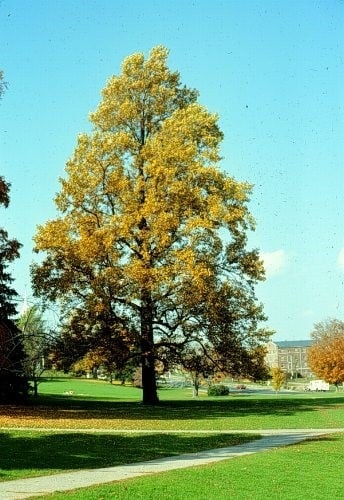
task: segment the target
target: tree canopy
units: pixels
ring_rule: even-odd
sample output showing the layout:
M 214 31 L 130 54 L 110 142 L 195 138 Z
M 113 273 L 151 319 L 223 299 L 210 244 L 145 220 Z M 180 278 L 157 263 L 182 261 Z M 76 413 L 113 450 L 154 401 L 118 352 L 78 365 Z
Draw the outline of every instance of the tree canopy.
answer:
M 308 363 L 312 371 L 318 376 L 327 382 L 337 385 L 344 382 L 344 322 L 336 319 L 330 319 L 316 324 L 311 335 L 314 340 L 314 344 L 308 349 Z
M 56 201 L 60 216 L 39 227 L 35 239 L 35 250 L 44 254 L 44 260 L 32 268 L 33 284 L 36 293 L 50 300 L 59 300 L 64 310 L 67 322 L 71 320 L 91 338 L 100 337 L 111 328 L 113 344 L 126 342 L 129 357 L 140 356 L 142 369 L 143 403 L 154 404 L 158 401 L 155 376 L 155 360 L 162 358 L 166 361 L 188 345 L 216 353 L 229 370 L 239 370 L 244 354 L 266 340 L 267 332 L 258 328 L 259 322 L 265 319 L 262 307 L 256 300 L 254 289 L 256 283 L 264 278 L 264 269 L 257 250 L 247 250 L 247 232 L 254 229 L 254 221 L 248 209 L 251 185 L 236 180 L 219 169 L 220 147 L 223 135 L 218 126 L 218 116 L 209 112 L 198 101 L 198 91 L 182 86 L 178 72 L 171 71 L 167 65 L 168 49 L 159 46 L 152 49 L 147 59 L 139 52 L 124 59 L 121 74 L 110 78 L 102 92 L 102 99 L 96 111 L 89 116 L 94 127 L 92 133 L 79 135 L 74 153 L 68 163 Z
M 315 323 L 312 331 L 310 335 L 314 343 L 317 343 L 329 340 L 344 335 L 344 322 L 340 320 L 332 318 L 327 319 L 321 322 Z
M 279 367 L 275 367 L 271 369 L 272 382 L 272 386 L 275 391 L 280 391 L 286 379 L 286 374 Z
M 13 279 L 8 271 L 8 265 L 19 256 L 20 243 L 15 239 L 9 239 L 7 231 L 2 227 L 0 227 L 0 319 L 7 319 L 16 314 L 16 310 L 14 300 L 18 294 L 11 286 Z M 6 208 L 10 203 L 9 193 L 10 186 L 1 175 L 0 177 L 0 205 L 2 205 Z
M 2 227 L 0 225 L 0 319 L 5 320 L 14 315 L 16 311 L 13 301 L 17 295 L 16 291 L 10 286 L 13 280 L 7 270 L 9 263 L 19 257 L 19 251 L 20 245 L 18 241 L 14 239 L 9 239 L 7 231 Z M 10 190 L 10 184 L 6 181 L 4 177 L 0 175 L 0 206 L 7 208 L 10 202 L 10 198 L 9 194 Z M 7 84 L 4 80 L 4 74 L 2 70 L 0 70 L 0 100 Z

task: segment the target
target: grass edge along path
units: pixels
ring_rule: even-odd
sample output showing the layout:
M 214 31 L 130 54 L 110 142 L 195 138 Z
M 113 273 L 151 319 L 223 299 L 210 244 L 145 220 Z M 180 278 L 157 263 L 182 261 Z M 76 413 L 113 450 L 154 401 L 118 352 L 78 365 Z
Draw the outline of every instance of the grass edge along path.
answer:
M 41 500 L 95 500 L 113 498 L 120 500 L 159 500 L 163 497 L 167 500 L 225 500 L 232 498 L 239 500 L 251 498 L 255 500 L 279 500 L 283 498 L 295 500 L 303 500 L 308 497 L 314 500 L 332 499 L 337 500 L 344 498 L 344 484 L 341 480 L 340 472 L 343 461 L 344 432 L 312 438 L 294 445 L 274 449 L 266 453 L 242 456 L 234 460 L 226 460 L 213 464 L 171 471 L 103 485 L 96 487 L 84 488 L 70 492 L 57 493 L 39 498 Z
M 193 452 L 201 452 L 205 449 L 226 447 L 239 445 L 261 438 L 257 433 L 224 433 L 220 432 L 212 433 L 185 433 L 171 434 L 167 432 L 146 433 L 145 431 L 124 433 L 120 432 L 112 433 L 106 430 L 102 432 L 84 432 L 81 428 L 78 432 L 31 430 L 6 430 L 0 432 L 0 484 L 4 481 L 63 473 L 67 471 L 78 471 L 84 469 L 91 471 L 95 469 L 119 466 Z
M 289 432 L 285 433 L 268 435 L 259 440 L 239 445 L 178 456 L 161 458 L 161 459 L 138 463 L 124 466 L 103 468 L 93 470 L 91 474 L 89 470 L 59 474 L 51 476 L 46 476 L 39 478 L 31 478 L 24 480 L 18 480 L 0 483 L 0 496 L 7 499 L 28 498 L 35 494 L 47 494 L 56 491 L 67 491 L 72 489 L 93 486 L 109 482 L 118 481 L 139 476 L 194 466 L 198 466 L 241 456 L 269 450 L 279 446 L 284 446 L 297 443 L 310 437 L 319 436 L 319 432 L 304 431 L 293 434 Z

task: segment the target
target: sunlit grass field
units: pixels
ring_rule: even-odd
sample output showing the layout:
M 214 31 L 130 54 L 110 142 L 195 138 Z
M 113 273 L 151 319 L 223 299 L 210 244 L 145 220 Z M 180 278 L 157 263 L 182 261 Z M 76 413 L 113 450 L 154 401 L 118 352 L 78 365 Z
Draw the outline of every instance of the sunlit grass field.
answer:
M 135 499 L 150 500 L 159 500 L 163 498 L 167 500 L 226 500 L 230 499 L 247 500 L 285 499 L 290 500 L 338 500 L 344 498 L 344 483 L 342 479 L 344 434 L 336 434 L 308 441 L 295 445 L 237 458 L 199 467 L 172 471 L 75 491 L 70 493 L 53 494 L 42 498 L 53 500 L 95 500 L 106 499 L 129 500 Z
M 265 393 L 261 390 L 246 392 L 235 391 L 226 397 L 210 398 L 202 391 L 199 398 L 193 398 L 191 388 L 160 388 L 160 405 L 153 407 L 141 405 L 141 389 L 94 380 L 64 377 L 43 379 L 39 386 L 39 398 L 20 407 L 8 405 L 0 406 L 0 480 L 5 480 L 86 468 L 104 467 L 243 443 L 258 438 L 260 429 L 291 429 L 296 428 L 331 429 L 344 427 L 344 393 L 287 393 L 283 394 Z M 196 468 L 176 471 L 75 492 L 70 495 L 53 495 L 48 498 L 98 499 L 103 498 L 132 499 L 160 499 L 162 490 L 166 499 L 187 499 L 267 498 L 327 498 L 335 499 L 344 497 L 342 482 L 335 479 L 343 464 L 344 434 L 331 434 L 320 439 L 260 454 Z M 244 429 L 258 431 L 252 435 L 245 435 Z M 237 435 L 230 432 L 234 431 L 243 431 Z
M 256 435 L 232 434 L 223 433 L 213 434 L 165 434 L 159 433 L 151 434 L 137 433 L 133 434 L 89 433 L 73 433 L 62 431 L 57 432 L 41 431 L 15 431 L 8 430 L 0 432 L 0 481 L 16 479 L 22 477 L 30 477 L 83 469 L 89 469 L 114 466 L 144 461 L 208 449 L 231 446 L 244 443 L 260 437 Z
M 15 427 L 71 429 L 107 429 L 115 431 L 127 430 L 220 431 L 252 429 L 305 428 L 341 428 L 344 424 L 344 392 L 271 394 L 237 392 L 225 397 L 211 398 L 204 393 L 198 398 L 192 398 L 192 388 L 161 389 L 159 393 L 161 404 L 155 407 L 143 406 L 141 402 L 141 390 L 130 386 L 112 385 L 103 381 L 64 378 L 43 381 L 39 386 L 40 395 L 37 401 L 32 400 L 24 407 L 6 406 L 0 407 L 0 428 Z

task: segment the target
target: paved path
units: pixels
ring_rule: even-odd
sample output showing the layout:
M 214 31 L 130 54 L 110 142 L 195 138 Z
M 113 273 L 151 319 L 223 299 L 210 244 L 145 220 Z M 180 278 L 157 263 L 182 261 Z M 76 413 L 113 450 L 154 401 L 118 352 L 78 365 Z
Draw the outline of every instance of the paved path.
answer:
M 240 445 L 223 448 L 214 449 L 196 453 L 186 454 L 174 457 L 168 457 L 151 461 L 119 466 L 96 469 L 91 469 L 32 478 L 0 482 L 0 500 L 18 500 L 51 493 L 57 491 L 63 491 L 117 481 L 160 472 L 206 464 L 236 457 L 269 450 L 276 447 L 294 444 L 308 438 L 335 432 L 343 432 L 344 429 L 309 429 L 307 430 L 276 430 L 270 431 L 264 430 L 236 431 L 242 433 L 254 433 L 264 435 L 261 439 Z M 229 429 L 229 433 L 234 432 Z

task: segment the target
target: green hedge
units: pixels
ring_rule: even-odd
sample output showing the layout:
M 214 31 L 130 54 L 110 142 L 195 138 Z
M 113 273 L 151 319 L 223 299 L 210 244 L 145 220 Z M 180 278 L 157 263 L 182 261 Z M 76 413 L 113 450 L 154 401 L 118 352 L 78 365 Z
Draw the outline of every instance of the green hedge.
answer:
M 209 386 L 208 391 L 208 396 L 227 396 L 229 393 L 229 389 L 227 386 L 220 384 L 218 385 L 213 385 Z

